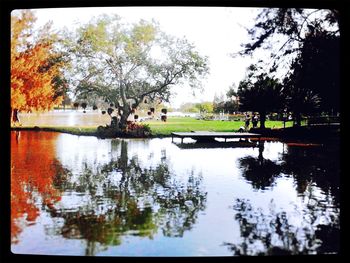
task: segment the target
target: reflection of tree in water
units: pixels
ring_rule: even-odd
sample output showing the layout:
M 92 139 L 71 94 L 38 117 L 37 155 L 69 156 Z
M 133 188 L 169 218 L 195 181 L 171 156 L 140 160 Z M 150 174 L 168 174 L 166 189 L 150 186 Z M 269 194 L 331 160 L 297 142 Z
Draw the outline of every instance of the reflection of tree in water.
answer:
M 258 158 L 250 157 L 245 157 L 239 160 L 244 178 L 251 183 L 254 188 L 262 190 L 273 185 L 275 178 L 281 175 L 292 176 L 296 183 L 296 190 L 302 198 L 303 204 L 303 211 L 295 211 L 303 225 L 302 227 L 293 226 L 289 221 L 293 214 L 288 214 L 284 211 L 276 212 L 272 210 L 267 214 L 258 208 L 254 208 L 248 201 L 237 199 L 234 207 L 237 212 L 236 219 L 239 223 L 242 240 L 240 244 L 225 243 L 235 255 L 284 254 L 302 254 L 335 252 L 339 251 L 339 179 L 340 175 L 339 158 L 339 147 L 289 147 L 287 152 L 282 154 L 282 162 L 278 164 L 263 158 L 261 148 Z M 322 197 L 317 192 L 318 188 L 322 190 Z
M 282 162 L 279 164 L 263 157 L 263 152 L 264 148 L 262 144 L 259 149 L 259 156 L 256 158 L 252 156 L 248 156 L 244 157 L 239 160 L 240 167 L 242 171 L 242 175 L 247 181 L 251 183 L 254 188 L 263 190 L 269 187 L 273 186 L 275 179 L 283 173 L 288 176 L 292 176 L 295 180 L 297 186 L 296 189 L 299 194 L 304 194 L 310 185 L 315 184 L 323 190 L 326 195 L 333 196 L 336 200 L 338 206 L 339 204 L 339 185 L 340 175 L 339 152 L 339 147 L 289 147 L 287 152 L 282 154 Z
M 134 231 L 134 234 L 138 236 L 146 236 L 151 238 L 158 228 L 153 220 L 152 210 L 149 206 L 141 210 L 135 200 L 127 197 L 123 202 L 119 202 L 121 197 L 117 196 L 115 200 L 116 204 L 113 208 L 111 207 L 99 213 L 96 211 L 84 211 L 84 208 L 74 212 L 51 210 L 51 215 L 55 217 L 63 217 L 65 222 L 63 227 L 56 231 L 64 237 L 72 239 L 83 239 L 87 241 L 86 255 L 94 255 L 101 245 L 110 246 L 121 245 L 121 240 L 120 235 L 125 232 L 130 231 L 128 232 Z
M 287 152 L 283 154 L 282 158 L 283 160 L 282 167 L 282 171 L 286 174 L 293 176 L 295 179 L 297 186 L 297 190 L 299 194 L 304 194 L 309 185 L 315 184 L 323 190 L 328 195 L 334 197 L 337 205 L 339 205 L 340 165 L 340 152 L 338 147 L 327 145 L 323 147 L 311 147 L 307 148 L 303 147 L 289 147 Z
M 247 156 L 240 159 L 239 164 L 242 171 L 242 176 L 256 189 L 263 190 L 269 187 L 273 186 L 275 179 L 282 174 L 293 177 L 296 183 L 296 189 L 299 194 L 307 194 L 313 184 L 322 189 L 323 192 L 330 197 L 334 198 L 335 205 L 339 206 L 339 184 L 340 176 L 339 153 L 339 147 L 289 147 L 287 152 L 281 154 L 282 161 L 278 164 L 263 157 L 263 152 L 264 148 L 260 146 L 259 151 L 259 156 L 256 158 L 252 156 Z
M 61 170 L 62 166 L 55 157 L 55 146 L 53 142 L 57 137 L 57 133 L 46 133 L 44 132 L 36 133 L 12 131 L 11 134 L 11 243 L 18 243 L 18 237 L 24 227 L 34 224 L 40 213 L 39 207 L 41 204 L 45 206 L 51 206 L 61 199 L 61 194 L 53 185 L 55 174 Z
M 314 213 L 312 222 L 309 221 L 308 214 L 299 219 L 301 226 L 296 226 L 289 221 L 293 221 L 292 216 L 284 211 L 275 211 L 272 200 L 267 214 L 261 209 L 256 209 L 250 204 L 248 200 L 237 199 L 233 208 L 237 211 L 236 218 L 239 224 L 242 241 L 235 244 L 231 243 L 223 243 L 236 255 L 284 255 L 307 254 L 335 252 L 339 252 L 339 228 L 335 225 L 314 224 L 323 216 L 319 213 Z
M 235 219 L 238 221 L 241 233 L 242 243 L 238 244 L 225 243 L 234 254 L 235 255 L 253 255 L 276 254 L 289 254 L 289 251 L 297 251 L 298 241 L 294 232 L 289 224 L 285 213 L 276 213 L 272 210 L 269 214 L 265 215 L 261 209 L 254 210 L 251 204 L 246 200 L 237 199 L 234 208 L 237 212 Z
M 255 189 L 264 190 L 268 187 L 272 186 L 275 179 L 281 172 L 281 167 L 274 162 L 270 160 L 263 158 L 264 142 L 260 142 L 259 149 L 259 154 L 258 158 L 253 157 L 249 156 L 244 157 L 239 160 L 240 167 L 242 170 L 242 174 L 245 179 L 250 182 Z
M 51 216 L 64 218 L 64 226 L 55 232 L 67 238 L 82 238 L 88 241 L 86 255 L 95 255 L 98 246 L 118 245 L 122 242 L 120 236 L 124 234 L 142 236 L 152 238 L 159 228 L 165 236 L 182 236 L 185 231 L 191 229 L 196 220 L 198 212 L 205 209 L 206 195 L 201 186 L 202 176 L 195 176 L 193 172 L 189 175 L 187 182 L 178 181 L 170 170 L 164 154 L 162 154 L 162 160 L 154 167 L 142 167 L 136 155 L 129 159 L 127 149 L 128 145 L 126 141 L 120 141 L 120 154 L 116 160 L 112 160 L 108 163 L 94 168 L 95 172 L 86 163 L 84 170 L 75 181 L 73 176 L 68 170 L 64 173 L 58 173 L 56 177 L 56 187 L 62 191 L 74 191 L 86 194 L 90 198 L 73 211 L 66 209 L 51 209 Z M 117 142 L 112 140 L 115 150 Z

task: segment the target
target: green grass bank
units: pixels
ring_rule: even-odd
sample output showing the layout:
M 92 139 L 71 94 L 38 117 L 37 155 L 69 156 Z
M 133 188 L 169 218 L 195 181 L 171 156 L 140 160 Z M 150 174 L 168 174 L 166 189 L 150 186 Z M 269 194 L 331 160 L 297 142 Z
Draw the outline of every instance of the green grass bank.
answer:
M 210 131 L 227 132 L 238 131 L 241 126 L 245 126 L 243 121 L 231 121 L 209 120 L 198 120 L 193 118 L 187 117 L 169 117 L 166 122 L 164 122 L 157 120 L 149 120 L 142 123 L 147 124 L 151 129 L 152 133 L 152 137 L 163 137 L 170 136 L 172 132 L 179 132 L 202 131 Z M 89 126 L 82 126 L 76 127 L 62 126 L 42 125 L 37 128 L 30 126 L 13 127 L 13 129 L 18 130 L 32 130 L 39 129 L 45 131 L 52 131 L 61 132 L 78 135 L 89 135 L 93 136 L 97 135 L 97 127 Z M 283 128 L 283 122 L 279 121 L 266 121 L 265 125 L 267 129 L 268 128 Z M 292 127 L 292 122 L 287 122 L 285 127 Z

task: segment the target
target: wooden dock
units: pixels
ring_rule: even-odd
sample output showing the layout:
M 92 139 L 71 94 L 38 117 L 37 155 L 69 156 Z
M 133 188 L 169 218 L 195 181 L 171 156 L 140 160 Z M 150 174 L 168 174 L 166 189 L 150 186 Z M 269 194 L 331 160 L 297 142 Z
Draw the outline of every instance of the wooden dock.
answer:
M 172 140 L 173 143 L 174 138 L 181 138 L 181 143 L 183 143 L 183 139 L 186 138 L 190 138 L 197 141 L 202 142 L 215 142 L 215 138 L 221 138 L 225 139 L 225 143 L 227 139 L 232 139 L 236 138 L 238 139 L 261 138 L 261 134 L 252 133 L 244 132 L 221 132 L 199 131 L 195 131 L 193 132 L 171 132 Z

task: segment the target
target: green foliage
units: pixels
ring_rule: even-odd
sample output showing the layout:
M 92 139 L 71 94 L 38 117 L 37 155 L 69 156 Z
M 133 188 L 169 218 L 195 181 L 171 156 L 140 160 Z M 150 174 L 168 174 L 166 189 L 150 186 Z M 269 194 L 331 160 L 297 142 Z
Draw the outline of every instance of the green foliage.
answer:
M 183 112 L 196 113 L 200 113 L 198 112 L 205 113 L 213 113 L 213 111 L 214 107 L 212 102 L 202 102 L 200 103 L 185 103 L 181 105 L 179 110 Z
M 121 114 L 120 124 L 125 129 L 127 120 L 131 112 L 131 105 L 136 109 L 144 100 L 168 102 L 171 94 L 170 90 L 171 86 L 188 83 L 193 87 L 200 87 L 199 78 L 204 77 L 208 71 L 207 58 L 200 56 L 193 46 L 185 39 L 178 39 L 161 32 L 155 23 L 142 20 L 138 23 L 128 26 L 123 25 L 118 17 L 101 16 L 80 27 L 77 31 L 72 33 L 67 37 L 66 46 L 70 53 L 74 65 L 70 73 L 72 82 L 76 86 L 75 93 L 77 97 L 82 98 L 94 97 L 94 101 L 99 99 L 108 103 L 113 103 Z
M 274 111 L 278 111 L 284 108 L 284 91 L 283 87 L 278 80 L 268 76 L 266 73 L 258 73 L 258 69 L 255 65 L 251 65 L 247 74 L 247 78 L 240 82 L 237 93 L 239 97 L 240 105 L 240 110 L 245 111 L 250 111 L 259 112 L 260 118 L 261 127 L 264 128 L 264 123 L 266 118 L 266 114 Z
M 278 80 L 268 76 L 266 73 L 259 73 L 257 66 L 251 65 L 248 70 L 247 78 L 240 82 L 237 93 L 239 97 L 240 106 L 240 110 L 245 111 L 250 111 L 259 112 L 260 118 L 260 127 L 265 129 L 266 114 L 270 112 L 282 110 L 284 108 L 285 100 L 285 96 L 283 87 Z
M 239 106 L 238 101 L 232 100 L 228 100 L 219 102 L 213 104 L 213 112 L 218 113 L 219 113 L 223 112 L 232 114 L 235 112 L 239 111 Z
M 213 103 L 211 102 L 203 102 L 201 103 L 196 103 L 195 106 L 201 113 L 213 113 L 213 108 L 214 110 Z
M 215 94 L 213 102 L 213 112 L 216 113 L 221 113 L 223 112 L 232 114 L 238 111 L 239 110 L 239 106 L 237 98 L 238 96 L 236 90 L 235 84 L 234 84 L 229 87 L 229 88 L 226 93 L 226 99 L 224 94 L 219 95 Z

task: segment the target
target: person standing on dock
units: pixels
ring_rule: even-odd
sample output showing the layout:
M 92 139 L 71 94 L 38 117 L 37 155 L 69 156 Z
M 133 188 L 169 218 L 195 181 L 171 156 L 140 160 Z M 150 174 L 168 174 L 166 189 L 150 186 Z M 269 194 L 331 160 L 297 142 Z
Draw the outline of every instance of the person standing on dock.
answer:
M 257 128 L 257 126 L 259 119 L 259 117 L 258 116 L 255 112 L 252 118 L 252 120 L 253 128 Z

